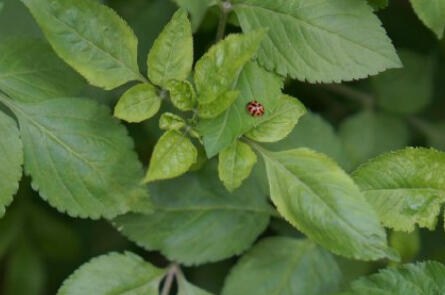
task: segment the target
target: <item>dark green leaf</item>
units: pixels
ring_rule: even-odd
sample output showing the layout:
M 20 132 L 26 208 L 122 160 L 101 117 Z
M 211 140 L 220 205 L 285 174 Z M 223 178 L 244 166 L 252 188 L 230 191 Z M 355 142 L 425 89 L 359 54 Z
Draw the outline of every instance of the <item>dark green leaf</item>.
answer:
M 49 45 L 37 39 L 13 39 L 0 43 L 0 90 L 15 98 L 27 102 L 36 102 L 50 98 L 66 96 L 77 95 L 84 84 L 78 75 L 59 59 L 52 50 Z
M 92 84 L 107 89 L 112 89 L 132 80 L 142 79 L 137 63 L 137 38 L 129 27 L 114 11 L 96 1 L 84 0 L 21 0 L 28 7 L 38 23 L 46 37 L 58 55 L 79 72 Z
M 338 289 L 341 277 L 341 272 L 334 259 L 329 253 L 318 247 L 310 241 L 284 237 L 272 237 L 261 241 L 242 257 L 231 271 L 225 283 L 222 295 L 244 295 L 248 294 L 265 295 L 309 295 L 330 294 Z
M 261 45 L 258 54 L 259 62 L 268 69 L 285 76 L 289 75 L 302 81 L 317 82 L 337 82 L 362 78 L 376 74 L 389 68 L 400 67 L 400 61 L 378 18 L 374 15 L 372 9 L 365 1 L 349 0 L 333 0 L 313 3 L 313 0 L 236 0 L 232 1 L 243 31 L 247 32 L 261 28 L 269 28 L 267 35 Z
M 266 196 L 261 191 L 258 184 L 253 178 L 248 180 L 233 194 L 228 193 L 217 178 L 216 167 L 208 164 L 197 173 L 191 173 L 173 180 L 154 183 L 149 187 L 156 208 L 153 214 L 129 214 L 118 217 L 114 220 L 115 225 L 124 235 L 146 249 L 151 250 L 158 250 L 171 260 L 180 262 L 188 265 L 219 261 L 240 253 L 247 249 L 267 226 L 271 209 L 266 200 Z
M 13 101 L 1 95 L 0 100 L 6 104 L 15 114 L 18 118 L 24 148 L 25 162 L 25 170 L 32 178 L 32 186 L 40 192 L 41 197 L 59 210 L 72 216 L 96 218 L 103 217 L 110 218 L 133 209 L 146 209 L 150 206 L 146 189 L 139 184 L 142 177 L 142 168 L 135 154 L 132 150 L 133 144 L 124 127 L 111 117 L 108 108 L 99 105 L 92 101 L 79 98 L 66 98 L 52 99 L 37 103 L 24 103 Z
M 1 136 L 0 145 L 0 218 L 5 214 L 5 207 L 11 203 L 13 199 L 13 195 L 17 192 L 19 186 L 19 182 L 22 176 L 23 152 L 23 148 L 16 122 L 0 110 L 0 132 Z
M 57 293 L 57 295 L 84 295 L 88 294 L 101 295 L 121 294 L 132 295 L 157 295 L 160 282 L 166 271 L 158 268 L 157 268 L 133 253 L 127 252 L 123 254 L 113 253 L 97 257 L 83 265 L 72 274 L 69 278 L 65 280 L 62 286 Z

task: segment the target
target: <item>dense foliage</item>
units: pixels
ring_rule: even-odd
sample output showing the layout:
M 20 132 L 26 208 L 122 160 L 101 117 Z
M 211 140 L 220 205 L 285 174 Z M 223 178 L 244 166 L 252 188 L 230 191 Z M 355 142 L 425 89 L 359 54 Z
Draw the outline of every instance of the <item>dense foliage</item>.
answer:
M 188 295 L 260 295 L 445 294 L 445 251 L 440 208 L 445 201 L 445 90 L 443 81 L 445 65 L 445 0 L 322 0 L 0 0 L 0 251 L 2 275 L 1 287 L 5 295 L 77 294 Z

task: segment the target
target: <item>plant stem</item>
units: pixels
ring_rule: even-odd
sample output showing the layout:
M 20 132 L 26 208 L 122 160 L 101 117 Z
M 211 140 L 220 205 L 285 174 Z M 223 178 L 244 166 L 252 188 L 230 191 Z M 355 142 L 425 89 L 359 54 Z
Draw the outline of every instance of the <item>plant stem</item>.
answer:
M 225 1 L 220 4 L 220 15 L 219 22 L 217 30 L 216 38 L 216 42 L 217 42 L 223 39 L 225 33 L 228 17 L 229 12 L 231 11 L 232 5 L 229 1 Z
M 176 264 L 172 264 L 174 265 L 171 265 L 166 277 L 161 293 L 161 295 L 166 295 L 170 294 L 171 289 L 173 282 L 174 279 L 179 269 L 179 266 Z
M 347 98 L 357 101 L 367 108 L 373 108 L 374 104 L 374 100 L 373 96 L 369 94 L 352 88 L 344 85 L 338 84 L 328 84 L 323 86 L 326 89 L 330 91 L 340 95 Z

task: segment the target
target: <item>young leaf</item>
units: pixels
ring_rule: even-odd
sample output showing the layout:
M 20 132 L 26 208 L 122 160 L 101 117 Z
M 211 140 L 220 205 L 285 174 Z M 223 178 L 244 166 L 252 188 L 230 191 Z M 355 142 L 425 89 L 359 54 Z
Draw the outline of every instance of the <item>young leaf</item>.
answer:
M 261 241 L 242 257 L 234 267 L 227 278 L 223 290 L 222 295 L 243 295 L 247 294 L 266 295 L 274 294 L 279 295 L 309 295 L 330 294 L 338 289 L 341 278 L 341 272 L 333 256 L 327 252 L 318 247 L 310 241 L 284 237 L 271 237 Z M 263 283 L 267 281 L 267 285 Z
M 249 145 L 239 141 L 235 141 L 233 145 L 225 149 L 219 153 L 218 168 L 219 177 L 222 181 L 227 189 L 231 192 L 238 188 L 247 177 L 249 177 L 253 167 L 257 161 L 257 156 L 252 150 Z
M 248 248 L 265 229 L 268 225 L 271 208 L 267 201 L 267 195 L 259 190 L 260 184 L 252 177 L 246 180 L 242 186 L 234 193 L 228 193 L 217 178 L 215 161 L 206 164 L 201 170 L 188 174 L 176 179 L 154 183 L 149 186 L 155 208 L 152 214 L 128 214 L 115 218 L 113 222 L 117 229 L 131 240 L 148 250 L 158 250 L 172 261 L 176 261 L 188 265 L 200 264 L 222 260 L 241 253 Z
M 351 284 L 351 294 L 358 295 L 380 294 L 384 295 L 388 294 L 395 295 L 440 294 L 444 294 L 445 290 L 445 280 L 442 279 L 445 275 L 445 266 L 437 262 L 428 261 L 415 264 L 408 264 L 398 268 L 389 268 L 382 270 L 378 273 L 364 278 L 359 279 Z
M 166 88 L 170 94 L 170 99 L 174 106 L 180 110 L 185 111 L 189 111 L 194 109 L 196 102 L 196 94 L 191 83 L 185 80 L 183 81 L 171 80 L 166 83 Z
M 211 120 L 200 120 L 198 127 L 199 131 L 203 134 L 204 146 L 208 157 L 212 157 L 223 149 L 228 147 L 239 137 L 253 128 L 264 120 L 268 120 L 274 113 L 274 111 L 277 107 L 277 98 L 282 95 L 281 90 L 283 87 L 283 82 L 281 78 L 276 75 L 265 70 L 252 61 L 246 64 L 240 75 L 237 84 L 236 89 L 240 90 L 240 95 L 236 101 L 221 115 Z M 265 114 L 261 117 L 252 117 L 246 110 L 246 105 L 253 100 L 258 100 L 265 108 Z
M 200 104 L 198 108 L 198 116 L 205 119 L 208 119 L 216 117 L 226 110 L 239 96 L 240 92 L 236 90 L 228 91 L 220 95 L 216 99 L 209 103 L 204 104 Z
M 18 119 L 24 148 L 25 162 L 25 170 L 32 178 L 32 186 L 40 192 L 41 197 L 62 212 L 67 212 L 70 216 L 95 219 L 101 217 L 111 218 L 133 209 L 147 210 L 150 206 L 146 189 L 139 184 L 142 177 L 142 168 L 135 154 L 132 150 L 133 144 L 124 127 L 111 117 L 108 108 L 99 105 L 92 101 L 79 98 L 66 98 L 52 99 L 37 103 L 21 103 L 0 95 L 0 100 L 4 103 L 14 112 Z
M 386 245 L 386 235 L 384 229 L 380 226 L 378 217 L 349 176 L 333 161 L 325 155 L 303 148 L 280 152 L 270 152 L 258 147 L 264 157 L 272 200 L 283 217 L 315 242 L 337 254 L 356 259 L 367 260 L 374 260 L 386 257 L 394 258 Z
M 0 110 L 0 132 L 1 136 L 0 145 L 0 218 L 5 214 L 5 207 L 11 203 L 13 199 L 13 195 L 17 192 L 19 186 L 19 182 L 22 176 L 23 152 L 23 148 L 16 122 Z
M 217 4 L 218 0 L 174 0 L 179 6 L 189 11 L 189 12 L 191 16 L 192 27 L 194 32 L 197 30 L 203 19 L 209 7 Z
M 353 166 L 356 167 L 365 161 L 382 153 L 406 147 L 408 145 L 410 137 L 410 131 L 406 123 L 402 119 L 383 113 L 377 113 L 367 111 L 355 114 L 342 122 L 339 128 L 339 134 Z
M 114 116 L 120 119 L 124 120 L 128 122 L 141 122 L 148 119 L 152 117 L 159 111 L 161 104 L 162 100 L 157 93 L 156 89 L 152 84 L 139 84 L 127 90 L 119 100 L 115 108 L 114 112 Z
M 178 284 L 178 295 L 213 295 L 208 292 L 195 286 L 187 281 L 184 277 L 183 275 L 179 276 L 177 280 Z
M 445 0 L 410 0 L 413 7 L 416 13 L 426 26 L 432 30 L 437 36 L 440 40 L 443 37 L 445 28 Z
M 349 169 L 350 165 L 349 159 L 344 147 L 340 139 L 331 125 L 319 115 L 309 112 L 302 116 L 298 123 L 289 135 L 281 141 L 273 143 L 265 144 L 264 145 L 268 150 L 277 151 L 287 150 L 300 147 L 306 147 L 325 154 L 329 156 L 337 162 L 344 168 Z
M 171 20 L 166 26 L 154 43 L 152 48 L 149 53 L 147 62 L 148 68 L 148 76 L 153 83 L 157 85 L 165 88 L 168 81 L 173 79 L 178 80 L 185 80 L 191 71 L 193 63 L 193 40 L 190 23 L 188 19 L 187 12 L 180 8 L 173 16 Z
M 442 203 L 445 201 L 445 153 L 433 149 L 417 148 L 406 148 L 406 149 L 393 152 L 380 156 L 359 167 L 353 174 L 353 178 L 360 187 L 368 201 L 375 209 L 379 215 L 382 223 L 387 226 L 399 231 L 413 231 L 416 224 L 431 229 L 435 227 Z
M 163 276 L 165 275 L 165 270 L 160 269 L 152 265 L 133 253 L 127 252 L 123 254 L 113 253 L 97 257 L 86 263 L 79 268 L 69 277 L 64 282 L 60 289 L 58 290 L 57 295 L 69 295 L 92 294 L 98 295 L 119 294 L 139 294 L 154 295 L 158 294 L 158 288 Z
M 400 67 L 401 65 L 396 53 L 379 20 L 373 13 L 372 9 L 365 1 L 347 0 L 332 0 L 314 4 L 312 0 L 232 0 L 233 5 L 244 33 L 261 28 L 268 28 L 267 36 L 262 43 L 258 52 L 258 58 L 261 65 L 284 76 L 289 75 L 302 81 L 306 80 L 312 83 L 317 82 L 337 82 L 362 78 L 378 73 L 389 68 Z
M 276 99 L 278 100 L 276 107 L 272 110 L 273 114 L 246 133 L 246 136 L 256 141 L 263 142 L 273 142 L 278 141 L 286 137 L 292 130 L 297 123 L 299 119 L 306 111 L 304 105 L 297 99 L 286 95 L 284 95 Z
M 242 34 L 230 35 L 209 49 L 209 50 L 197 63 L 195 67 L 194 80 L 198 93 L 198 100 L 200 104 L 208 104 L 224 95 L 228 91 L 232 90 L 235 85 L 238 78 L 239 74 L 246 63 L 251 60 L 256 53 L 260 44 L 263 39 L 265 34 L 265 30 L 258 30 L 247 34 Z
M 371 81 L 376 92 L 378 104 L 384 109 L 393 112 L 403 114 L 411 114 L 419 112 L 432 102 L 433 90 L 433 65 L 430 58 L 419 54 L 407 51 L 400 51 L 400 56 L 404 65 L 403 69 L 397 69 L 388 71 L 376 77 L 373 77 Z
M 167 113 L 162 114 L 159 121 L 159 128 L 163 130 L 179 130 L 185 126 L 186 126 L 186 124 L 183 118 L 179 116 L 172 113 Z
M 146 182 L 151 182 L 157 180 L 167 179 L 176 177 L 188 171 L 192 164 L 196 163 L 197 157 L 197 151 L 190 139 L 179 132 L 175 130 L 165 132 L 156 144 L 150 162 L 149 168 L 144 180 Z
M 137 63 L 137 39 L 128 25 L 112 10 L 96 1 L 84 0 L 21 0 L 30 10 L 57 54 L 87 79 L 93 85 L 107 89 L 112 89 L 132 80 L 142 79 Z
M 18 39 L 14 38 L 0 44 L 0 63 L 0 89 L 7 94 L 22 101 L 30 102 L 34 102 L 67 95 L 77 95 L 80 91 L 84 83 L 76 73 L 58 58 L 47 43 L 37 39 Z

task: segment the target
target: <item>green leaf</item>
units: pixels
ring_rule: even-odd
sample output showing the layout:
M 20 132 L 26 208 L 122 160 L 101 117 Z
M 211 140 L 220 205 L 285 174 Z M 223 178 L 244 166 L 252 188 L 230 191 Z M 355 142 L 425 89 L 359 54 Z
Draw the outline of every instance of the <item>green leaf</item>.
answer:
M 445 266 L 437 262 L 428 261 L 415 264 L 408 264 L 398 268 L 389 268 L 382 270 L 377 274 L 357 280 L 351 284 L 352 294 L 357 295 L 409 295 L 428 294 L 435 295 L 444 294 L 445 290 L 445 280 L 442 279 L 445 274 Z
M 5 281 L 3 285 L 5 291 L 1 294 L 10 295 L 40 295 L 44 293 L 45 289 L 46 271 L 43 259 L 32 245 L 31 241 L 23 239 L 14 245 L 15 246 L 7 262 Z
M 166 88 L 170 94 L 170 99 L 174 106 L 180 110 L 185 111 L 189 111 L 194 109 L 196 102 L 196 94 L 191 83 L 185 80 L 183 81 L 171 80 L 166 83 Z
M 240 93 L 237 89 L 232 91 L 228 91 L 220 95 L 216 99 L 209 103 L 203 104 L 198 105 L 198 116 L 205 119 L 208 119 L 216 117 L 229 108 L 238 97 Z
M 431 29 L 437 36 L 440 40 L 443 37 L 445 29 L 445 0 L 410 0 L 415 12 L 427 27 Z
M 142 294 L 151 295 L 157 295 L 160 282 L 166 271 L 158 268 L 157 268 L 133 253 L 127 252 L 123 254 L 113 253 L 97 257 L 86 263 L 79 268 L 68 278 L 64 282 L 61 288 L 58 290 L 57 295 L 72 295 L 91 294 L 100 295 L 119 294 L 138 295 Z
M 341 272 L 335 260 L 332 255 L 318 247 L 310 241 L 284 237 L 273 237 L 262 240 L 240 259 L 231 271 L 226 280 L 222 294 L 225 295 L 243 295 L 247 294 L 266 295 L 274 294 L 279 295 L 309 295 L 330 294 L 338 289 L 341 277 Z
M 188 19 L 187 12 L 180 8 L 173 16 L 171 20 L 166 26 L 154 43 L 152 48 L 149 53 L 147 62 L 148 68 L 148 76 L 153 83 L 159 86 L 165 87 L 168 81 L 173 79 L 178 80 L 185 80 L 191 72 L 193 61 L 193 39 L 191 29 L 191 25 Z
M 268 120 L 274 113 L 274 111 L 277 107 L 277 98 L 282 95 L 281 90 L 283 87 L 283 82 L 281 78 L 274 74 L 266 71 L 255 63 L 251 62 L 246 64 L 238 79 L 236 89 L 240 90 L 240 96 L 223 114 L 211 120 L 200 120 L 198 128 L 203 135 L 204 146 L 208 157 L 212 157 L 223 149 L 228 147 L 239 137 L 253 128 L 264 120 Z M 264 105 L 266 112 L 262 117 L 253 117 L 246 111 L 246 106 L 251 100 L 256 100 Z
M 233 89 L 237 81 L 239 75 L 245 64 L 251 60 L 256 53 L 261 42 L 265 34 L 265 30 L 257 30 L 247 34 L 238 34 L 230 35 L 215 45 L 211 47 L 207 53 L 199 59 L 195 67 L 194 80 L 198 93 L 198 100 L 200 104 L 208 104 L 222 97 L 227 92 Z
M 224 184 L 227 189 L 231 192 L 238 188 L 247 177 L 249 177 L 253 167 L 257 161 L 257 156 L 252 150 L 249 145 L 239 141 L 236 141 L 233 145 L 225 149 L 219 153 L 219 160 L 218 169 L 219 177 Z
M 375 9 L 373 10 L 378 10 L 383 9 L 387 7 L 389 3 L 389 0 L 367 0 L 370 5 Z
M 299 119 L 306 111 L 304 105 L 297 99 L 287 95 L 277 98 L 277 105 L 273 110 L 273 114 L 266 119 L 264 119 L 256 126 L 249 131 L 246 136 L 256 141 L 263 142 L 273 142 L 278 141 L 286 137 L 292 130 L 297 123 Z
M 37 39 L 21 39 L 14 38 L 0 44 L 0 63 L 0 89 L 4 92 L 16 99 L 27 102 L 34 102 L 67 95 L 77 95 L 84 84 L 78 75 L 73 71 L 55 55 L 50 46 L 46 43 Z
M 158 250 L 172 261 L 176 261 L 188 265 L 219 261 L 240 253 L 247 249 L 266 228 L 271 214 L 271 208 L 267 201 L 267 196 L 259 190 L 260 184 L 253 177 L 246 180 L 242 187 L 232 194 L 228 193 L 217 178 L 215 164 L 213 160 L 197 172 L 187 174 L 177 179 L 150 184 L 150 190 L 155 208 L 152 214 L 128 214 L 120 216 L 113 220 L 117 229 L 131 240 L 148 250 Z
M 212 294 L 208 292 L 193 285 L 186 280 L 183 275 L 179 276 L 177 280 L 178 284 L 178 295 L 212 295 Z
M 0 2 L 0 14 L 2 12 L 4 5 L 4 3 L 2 2 Z
M 96 1 L 84 0 L 21 0 L 29 9 L 40 26 L 47 39 L 51 44 L 57 54 L 87 79 L 93 85 L 108 89 L 112 89 L 132 80 L 142 79 L 137 63 L 137 39 L 128 25 L 112 10 Z
M 380 72 L 387 69 L 401 66 L 399 59 L 379 20 L 373 13 L 372 9 L 365 1 L 347 0 L 334 0 L 315 3 L 311 0 L 233 0 L 233 5 L 244 33 L 261 28 L 268 28 L 267 36 L 262 43 L 258 52 L 258 58 L 261 65 L 284 76 L 289 75 L 302 81 L 306 80 L 312 83 L 317 82 L 337 82 L 363 78 Z
M 160 118 L 159 125 L 160 129 L 165 130 L 179 130 L 184 127 L 186 126 L 186 124 L 183 118 L 175 114 L 166 112 L 168 113 L 163 113 Z
M 389 238 L 389 242 L 390 246 L 396 250 L 400 254 L 402 262 L 409 262 L 413 260 L 421 250 L 421 240 L 419 231 L 417 230 L 410 233 L 396 231 L 392 231 Z
M 397 151 L 382 155 L 361 166 L 354 172 L 353 177 L 364 193 L 368 201 L 375 209 L 379 215 L 381 222 L 385 225 L 399 231 L 413 231 L 416 224 L 431 229 L 435 227 L 441 206 L 445 199 L 445 153 L 433 149 L 417 148 L 407 148 Z
M 433 92 L 433 65 L 430 58 L 408 51 L 400 51 L 400 56 L 405 68 L 399 69 L 391 70 L 373 78 L 371 81 L 377 95 L 377 103 L 384 109 L 393 112 L 403 114 L 409 114 L 418 113 L 431 103 Z
M 195 32 L 198 28 L 204 18 L 205 15 L 209 7 L 217 4 L 218 0 L 174 0 L 179 6 L 187 10 L 188 10 L 191 15 L 191 19 L 193 31 Z
M 115 107 L 114 116 L 120 119 L 124 120 L 128 122 L 134 122 L 138 123 L 148 119 L 152 117 L 159 111 L 161 104 L 162 100 L 157 93 L 156 89 L 153 85 L 149 84 L 139 84 L 126 91 L 120 99 Z
M 350 177 L 333 161 L 325 155 L 303 148 L 280 152 L 270 152 L 258 147 L 264 157 L 270 189 L 271 199 L 283 217 L 315 242 L 337 254 L 356 259 L 365 260 L 374 260 L 386 257 L 392 257 L 386 243 L 386 235 L 384 230 L 380 225 L 377 216 Z
M 0 110 L 0 132 L 1 136 L 0 145 L 0 218 L 5 214 L 5 207 L 11 203 L 13 199 L 13 195 L 17 192 L 19 186 L 19 182 L 22 176 L 23 152 L 23 148 L 16 122 Z
M 339 134 L 344 144 L 345 148 L 354 167 L 355 167 L 369 159 L 385 152 L 402 148 L 408 145 L 410 137 L 410 131 L 407 125 L 402 119 L 382 113 L 377 113 L 366 111 L 353 115 L 342 122 L 339 128 Z
M 274 151 L 279 151 L 302 147 L 306 147 L 325 154 L 329 156 L 337 162 L 344 168 L 349 168 L 350 166 L 349 159 L 342 142 L 332 126 L 320 116 L 310 112 L 308 112 L 302 116 L 298 123 L 289 135 L 281 141 L 275 143 L 265 144 L 263 145 L 268 149 Z
M 124 127 L 111 117 L 107 108 L 92 101 L 79 98 L 66 98 L 52 99 L 37 103 L 25 103 L 13 101 L 1 95 L 0 100 L 4 103 L 14 112 L 18 119 L 24 148 L 25 162 L 25 170 L 32 178 L 32 187 L 40 192 L 41 197 L 59 210 L 74 217 L 91 218 L 95 219 L 101 217 L 111 218 L 130 210 L 147 209 L 150 205 L 146 189 L 139 184 L 142 177 L 142 168 L 135 154 L 132 150 L 133 144 Z
M 149 182 L 177 177 L 178 176 L 187 172 L 197 159 L 197 151 L 190 139 L 174 129 L 163 134 L 157 143 L 154 149 L 150 162 L 149 168 L 144 180 L 145 182 Z

